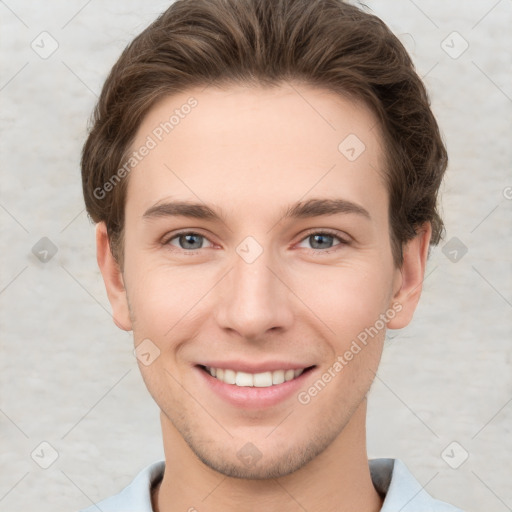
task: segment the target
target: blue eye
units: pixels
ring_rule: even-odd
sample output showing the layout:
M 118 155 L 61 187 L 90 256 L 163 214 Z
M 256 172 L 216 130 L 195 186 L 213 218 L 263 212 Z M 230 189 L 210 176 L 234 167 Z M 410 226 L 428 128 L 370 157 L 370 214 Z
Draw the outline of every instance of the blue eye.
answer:
M 348 242 L 336 234 L 328 231 L 312 231 L 303 238 L 300 243 L 309 242 L 310 247 L 304 247 L 316 253 L 329 253 L 335 250 L 337 246 L 349 244 Z M 177 250 L 194 253 L 204 248 L 204 242 L 207 241 L 211 246 L 213 245 L 205 236 L 195 232 L 188 231 L 175 234 L 162 244 L 167 246 L 171 246 Z M 334 243 L 337 239 L 338 243 Z
M 313 251 L 318 252 L 323 252 L 327 253 L 332 251 L 329 250 L 339 245 L 343 245 L 348 243 L 342 238 L 338 235 L 327 231 L 320 231 L 316 232 L 311 232 L 303 239 L 301 243 L 308 241 L 311 246 Z M 338 240 L 338 243 L 333 243 L 334 240 Z
M 184 233 L 179 233 L 169 239 L 166 243 L 173 246 L 177 246 L 171 242 L 177 238 L 179 248 L 184 250 L 191 251 L 203 248 L 203 241 L 208 239 L 204 236 L 197 233 L 191 232 L 182 232 Z
M 313 246 L 313 248 L 321 249 L 330 248 L 332 247 L 332 243 L 334 239 L 335 238 L 331 235 L 322 233 L 317 234 L 309 235 L 308 239 L 309 239 Z M 316 247 L 315 247 L 315 244 L 321 245 Z M 326 243 L 328 244 L 328 247 L 325 247 Z

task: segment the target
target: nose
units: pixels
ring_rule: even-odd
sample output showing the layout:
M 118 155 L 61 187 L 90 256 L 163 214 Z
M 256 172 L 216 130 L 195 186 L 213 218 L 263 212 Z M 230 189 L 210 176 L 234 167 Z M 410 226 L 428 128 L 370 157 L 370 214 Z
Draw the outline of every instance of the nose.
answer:
M 290 327 L 293 318 L 292 303 L 292 294 L 287 286 L 285 273 L 276 260 L 272 258 L 269 251 L 264 251 L 255 261 L 249 262 L 237 254 L 234 255 L 232 269 L 222 281 L 216 303 L 216 311 L 215 316 L 218 324 L 222 329 L 236 332 L 239 336 L 251 341 L 260 339 L 270 331 L 286 330 Z

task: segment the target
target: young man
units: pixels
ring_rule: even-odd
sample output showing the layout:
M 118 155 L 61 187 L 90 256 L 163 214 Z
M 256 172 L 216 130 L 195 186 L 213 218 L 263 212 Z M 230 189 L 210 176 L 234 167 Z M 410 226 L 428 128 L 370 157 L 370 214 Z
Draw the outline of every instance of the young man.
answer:
M 88 212 L 97 225 L 97 256 L 117 327 L 133 331 L 136 354 L 145 383 L 160 409 L 165 459 L 146 467 L 125 490 L 87 510 L 156 512 L 284 511 L 455 511 L 455 507 L 431 498 L 398 459 L 367 460 L 365 433 L 366 399 L 381 358 L 386 328 L 402 328 L 410 322 L 419 299 L 429 247 L 440 240 L 444 226 L 436 208 L 437 194 L 448 160 L 425 90 L 400 42 L 379 19 L 339 0 L 183 0 L 176 2 L 126 48 L 105 83 L 82 155 L 83 188 Z

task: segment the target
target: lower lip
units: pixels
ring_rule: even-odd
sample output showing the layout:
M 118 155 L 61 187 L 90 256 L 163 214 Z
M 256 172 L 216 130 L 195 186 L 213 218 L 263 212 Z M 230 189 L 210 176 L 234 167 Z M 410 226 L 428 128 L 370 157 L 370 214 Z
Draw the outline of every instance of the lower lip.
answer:
M 280 384 L 266 387 L 244 387 L 225 383 L 215 378 L 200 367 L 196 365 L 195 369 L 210 388 L 215 393 L 224 400 L 237 408 L 246 409 L 259 409 L 271 407 L 284 401 L 293 395 L 297 395 L 305 381 L 314 370 L 314 367 L 304 372 L 298 377 Z

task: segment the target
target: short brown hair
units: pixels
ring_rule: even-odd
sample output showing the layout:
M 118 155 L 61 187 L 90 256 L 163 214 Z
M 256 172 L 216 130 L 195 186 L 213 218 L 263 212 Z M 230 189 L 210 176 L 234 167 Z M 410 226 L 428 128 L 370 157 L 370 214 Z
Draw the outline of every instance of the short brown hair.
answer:
M 417 227 L 428 221 L 432 226 L 431 245 L 439 242 L 443 235 L 443 222 L 437 210 L 437 195 L 447 164 L 447 156 L 426 90 L 407 52 L 399 40 L 379 18 L 341 0 L 177 0 L 126 47 L 107 78 L 92 117 L 92 127 L 83 148 L 81 162 L 83 191 L 87 210 L 93 221 L 106 223 L 113 254 L 122 267 L 124 214 L 127 178 L 123 179 L 106 194 L 97 194 L 122 166 L 141 121 L 155 103 L 164 97 L 184 91 L 195 86 L 237 83 L 274 86 L 291 79 L 363 101 L 376 115 L 380 123 L 386 150 L 386 174 L 390 204 L 389 213 L 391 247 L 395 266 L 403 264 L 402 245 L 416 235 Z

